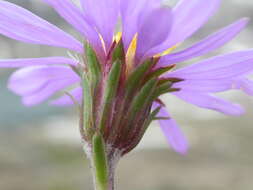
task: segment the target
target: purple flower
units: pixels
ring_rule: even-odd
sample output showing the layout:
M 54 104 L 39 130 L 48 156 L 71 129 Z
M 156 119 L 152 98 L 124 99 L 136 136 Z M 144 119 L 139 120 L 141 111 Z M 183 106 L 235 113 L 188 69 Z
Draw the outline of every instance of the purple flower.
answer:
M 220 47 L 232 39 L 248 24 L 248 18 L 243 18 L 211 35 L 197 43 L 181 51 L 170 52 L 177 46 L 193 35 L 214 13 L 219 6 L 220 0 L 191 0 L 180 0 L 176 6 L 172 8 L 166 6 L 159 0 L 80 0 L 81 8 L 77 7 L 71 0 L 42 0 L 47 4 L 55 9 L 55 11 L 79 32 L 83 39 L 89 43 L 95 51 L 103 72 L 107 72 L 111 54 L 117 44 L 122 43 L 124 48 L 125 55 L 124 59 L 125 65 L 125 78 L 129 77 L 132 72 L 146 60 L 151 59 L 156 61 L 151 73 L 162 72 L 157 81 L 169 81 L 171 85 L 166 90 L 175 96 L 189 103 L 200 107 L 215 110 L 230 115 L 240 115 L 245 111 L 238 105 L 216 97 L 214 93 L 235 89 L 242 90 L 249 95 L 253 95 L 253 82 L 246 77 L 253 71 L 253 50 L 242 51 L 207 59 L 183 68 L 171 70 L 177 64 L 205 54 Z M 74 99 L 81 103 L 83 96 L 80 84 L 81 78 L 75 71 L 82 67 L 85 48 L 82 43 L 60 29 L 19 6 L 2 0 L 0 4 L 0 33 L 10 38 L 24 42 L 65 48 L 76 53 L 78 58 L 54 57 L 23 59 L 0 60 L 0 67 L 19 68 L 10 78 L 8 86 L 12 91 L 21 96 L 24 104 L 30 106 L 38 104 L 50 98 L 58 92 L 73 86 L 73 90 L 69 92 Z M 160 108 L 157 116 L 160 120 L 161 128 L 173 149 L 178 152 L 183 154 L 187 152 L 188 144 L 184 136 L 174 120 L 170 118 L 161 100 L 157 98 L 153 103 L 152 109 Z M 66 106 L 74 104 L 69 96 L 65 95 L 50 101 L 52 105 Z M 122 34 L 116 39 L 116 27 L 121 18 Z

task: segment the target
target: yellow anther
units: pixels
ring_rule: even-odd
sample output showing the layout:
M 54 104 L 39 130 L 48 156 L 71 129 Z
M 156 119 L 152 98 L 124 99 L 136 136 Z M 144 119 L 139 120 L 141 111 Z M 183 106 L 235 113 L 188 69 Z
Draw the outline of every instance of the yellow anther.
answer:
M 114 37 L 114 42 L 115 40 L 117 44 L 121 39 L 122 37 L 122 32 L 118 32 Z
M 171 52 L 179 46 L 176 45 L 166 50 L 165 51 L 154 56 L 155 58 L 167 55 L 171 53 Z
M 136 33 L 132 40 L 127 51 L 126 56 L 126 66 L 127 64 L 126 70 L 127 76 L 133 68 L 135 59 L 135 55 L 137 46 L 137 35 Z
M 126 54 L 126 75 L 128 75 L 130 73 L 134 66 L 135 57 L 137 46 L 137 42 L 138 34 L 136 33 L 133 38 L 130 44 Z M 157 58 L 166 55 L 170 54 L 178 45 L 172 46 L 174 47 L 169 48 L 163 52 L 155 55 L 154 58 Z M 122 32 L 118 32 L 114 37 L 114 41 L 118 42 L 117 43 L 121 40 L 122 36 Z

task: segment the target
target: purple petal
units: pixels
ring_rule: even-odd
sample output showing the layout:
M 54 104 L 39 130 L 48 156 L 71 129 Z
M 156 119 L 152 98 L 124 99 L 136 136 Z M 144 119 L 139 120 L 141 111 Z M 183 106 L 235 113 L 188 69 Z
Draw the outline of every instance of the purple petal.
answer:
M 214 13 L 217 9 L 220 3 L 220 0 L 192 0 L 189 4 L 189 0 L 181 0 L 173 10 L 173 24 L 170 36 L 163 44 L 164 45 L 168 48 L 182 42 L 189 37 L 201 27 Z
M 119 13 L 119 0 L 81 0 L 81 3 L 87 19 L 89 20 L 89 22 L 93 23 L 98 32 L 100 33 L 105 43 L 106 50 L 108 51 L 112 43 L 113 36 L 116 28 L 115 28 L 118 21 Z
M 69 78 L 70 79 L 53 80 L 48 83 L 44 88 L 40 89 L 40 91 L 34 93 L 34 94 L 26 96 L 23 96 L 22 99 L 23 104 L 27 106 L 32 106 L 38 104 L 39 104 L 46 100 L 52 96 L 57 92 L 66 88 L 72 85 L 77 83 L 78 81 L 77 79 Z
M 38 44 L 42 44 L 47 45 L 67 48 L 79 52 L 83 52 L 82 44 L 75 39 L 71 36 L 58 28 L 37 16 L 25 9 L 14 4 L 10 3 L 6 1 L 0 1 L 0 33 L 8 37 L 21 41 L 29 43 Z
M 162 57 L 157 65 L 157 67 L 161 67 L 165 66 L 169 64 L 172 64 L 180 62 L 199 56 L 204 55 L 204 54 L 216 49 L 220 47 L 229 41 L 233 38 L 245 27 L 249 20 L 248 18 L 244 18 L 228 26 L 209 36 L 205 39 L 199 42 L 191 47 L 184 50 L 180 52 L 172 54 Z
M 125 50 L 126 52 L 134 36 L 138 31 L 138 27 L 141 19 L 146 13 L 157 8 L 161 6 L 161 1 L 159 0 L 137 0 L 139 1 L 133 0 L 120 0 L 120 9 L 122 20 L 122 37 L 124 44 Z
M 244 110 L 241 106 L 237 104 L 233 104 L 227 101 L 211 95 L 203 93 L 199 93 L 195 91 L 187 91 L 181 90 L 181 91 L 173 93 L 174 95 L 183 100 L 191 104 L 193 104 L 200 107 L 209 109 L 224 113 L 225 114 L 230 115 L 234 115 L 236 116 L 244 114 Z
M 26 67 L 18 70 L 12 74 L 9 80 L 8 84 L 8 88 L 16 93 L 16 94 L 24 96 L 25 95 L 29 95 L 34 93 L 44 88 L 51 82 L 55 80 L 59 80 L 72 79 L 79 81 L 80 79 L 78 75 L 72 71 L 69 67 L 59 66 L 36 66 L 32 67 Z
M 248 51 L 243 51 L 229 54 L 220 56 L 214 57 L 186 67 L 167 74 L 166 75 L 166 76 L 171 77 L 177 77 L 185 79 L 201 79 L 205 80 L 210 79 L 225 79 L 236 78 L 243 75 L 250 73 L 253 69 L 253 51 L 251 50 L 246 50 Z
M 95 49 L 100 50 L 101 50 L 102 46 L 102 44 L 97 32 L 95 30 L 92 26 L 87 20 L 83 13 L 72 1 L 68 0 L 63 0 L 59 1 L 53 0 L 42 0 L 45 2 L 55 9 L 64 19 L 79 31 L 79 32 L 85 36 L 88 41 L 92 44 Z
M 172 25 L 170 34 L 168 37 L 160 46 L 156 47 L 156 51 L 158 52 L 162 52 L 167 49 L 172 47 L 182 42 L 192 35 L 194 33 L 211 17 L 218 7 L 219 3 L 220 5 L 220 0 L 211 0 L 207 1 L 201 0 L 192 0 L 189 4 L 189 0 L 181 0 L 173 10 L 172 14 L 173 16 L 173 25 Z
M 74 104 L 74 103 L 72 99 L 69 95 L 64 95 L 57 99 L 51 101 L 50 103 L 51 105 L 62 106 L 70 106 Z M 80 103 L 81 103 L 82 99 L 82 89 L 83 88 L 79 87 L 69 92 L 69 93 L 75 100 L 76 101 Z
M 170 118 L 171 119 L 163 120 L 159 120 L 160 125 L 163 132 L 168 142 L 175 151 L 183 155 L 187 153 L 188 149 L 188 143 L 183 133 L 174 120 Z M 160 117 L 170 117 L 170 116 L 167 111 L 163 108 L 162 107 L 158 115 Z
M 65 64 L 72 65 L 74 66 L 78 64 L 78 62 L 74 60 L 69 58 L 59 57 L 48 57 L 44 58 L 34 58 L 16 59 L 7 59 L 3 60 L 2 58 L 0 61 L 0 68 L 14 68 L 31 66 L 46 65 L 54 65 Z
M 191 79 L 176 83 L 173 86 L 173 88 L 179 88 L 185 90 L 195 91 L 202 92 L 221 92 L 227 90 L 229 90 L 231 87 L 231 80 L 189 80 Z
M 161 8 L 158 8 L 152 11 L 148 14 L 147 14 L 143 20 L 143 23 L 140 24 L 140 27 L 138 31 L 138 39 L 137 44 L 136 55 L 137 59 L 144 59 L 149 56 L 152 56 L 160 52 L 155 50 L 155 48 L 165 40 L 169 34 L 171 26 L 172 20 L 171 10 L 168 8 L 163 8 L 165 7 Z

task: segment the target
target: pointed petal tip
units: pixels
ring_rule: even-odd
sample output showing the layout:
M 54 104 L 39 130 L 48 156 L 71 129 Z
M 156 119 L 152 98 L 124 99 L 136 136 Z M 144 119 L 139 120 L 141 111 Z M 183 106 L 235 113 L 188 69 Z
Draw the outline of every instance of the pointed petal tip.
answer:
M 175 120 L 171 119 L 165 120 L 159 120 L 160 125 L 161 129 L 167 140 L 167 141 L 173 150 L 178 153 L 182 155 L 186 155 L 188 151 L 189 147 L 188 141 L 187 140 L 181 129 L 178 126 Z M 163 108 L 162 108 L 159 113 L 158 115 L 162 117 L 170 117 L 170 116 L 167 111 Z
M 178 146 L 174 147 L 176 146 L 173 147 L 172 145 L 172 149 L 179 154 L 183 156 L 186 156 L 188 153 L 189 147 L 188 143 L 186 144 L 182 144 Z
M 24 97 L 23 96 L 21 101 L 24 106 L 30 108 L 28 107 L 33 107 L 37 105 L 37 104 L 28 100 Z
M 174 134 L 174 139 L 168 140 L 170 139 L 167 139 L 170 145 L 173 150 L 181 155 L 185 156 L 186 155 L 187 155 L 189 148 L 188 140 L 187 140 L 185 136 L 182 132 L 180 128 L 176 129 L 178 130 L 177 133 L 179 134 Z
M 244 23 L 248 23 L 251 19 L 248 17 L 244 17 L 239 20 L 246 22 Z
M 241 24 L 241 28 L 243 29 L 248 25 L 251 20 L 249 17 L 243 17 L 237 21 L 237 24 Z
M 226 113 L 233 116 L 239 116 L 237 117 L 244 115 L 246 112 L 244 108 L 240 105 L 238 104 L 234 104 L 234 109 L 232 109 L 231 108 L 230 113 Z

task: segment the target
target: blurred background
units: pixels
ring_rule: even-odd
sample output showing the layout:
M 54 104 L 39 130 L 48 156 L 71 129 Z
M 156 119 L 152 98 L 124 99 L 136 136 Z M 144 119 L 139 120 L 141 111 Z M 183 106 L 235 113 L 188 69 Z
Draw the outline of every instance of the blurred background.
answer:
M 211 111 L 204 110 L 187 104 L 171 96 L 165 96 L 164 98 L 173 116 L 179 123 L 189 140 L 191 148 L 187 156 L 181 156 L 172 151 L 169 147 L 157 124 L 153 123 L 139 146 L 132 152 L 122 159 L 117 168 L 117 189 L 122 190 L 225 190 L 253 190 L 253 128 L 252 124 L 253 118 L 253 99 L 239 92 L 231 92 L 219 94 L 232 101 L 241 103 L 247 111 L 245 115 L 238 117 L 230 117 Z M 20 98 L 9 91 L 6 86 L 8 77 L 14 70 L 6 69 L 0 69 L 0 190 L 92 190 L 92 183 L 88 163 L 82 149 L 78 132 L 78 122 L 77 111 L 73 108 L 63 108 L 51 107 L 45 104 L 34 107 L 26 107 L 21 104 Z M 220 28 L 242 17 L 248 17 L 253 18 L 253 0 L 223 0 L 221 8 L 213 18 L 197 33 L 183 45 L 186 46 L 193 43 Z M 66 50 L 42 46 L 25 44 L 0 36 L 0 58 L 15 58 L 66 55 Z M 7 0 L 26 8 L 79 38 L 71 27 L 67 24 L 49 7 L 38 0 Z M 245 31 L 240 34 L 236 39 L 220 49 L 209 54 L 208 57 L 214 55 L 253 47 L 253 23 L 251 22 Z

